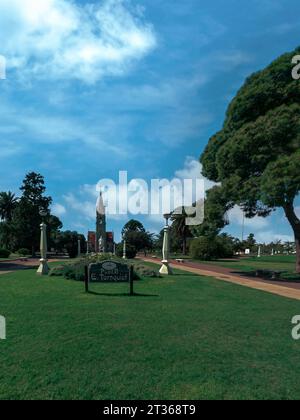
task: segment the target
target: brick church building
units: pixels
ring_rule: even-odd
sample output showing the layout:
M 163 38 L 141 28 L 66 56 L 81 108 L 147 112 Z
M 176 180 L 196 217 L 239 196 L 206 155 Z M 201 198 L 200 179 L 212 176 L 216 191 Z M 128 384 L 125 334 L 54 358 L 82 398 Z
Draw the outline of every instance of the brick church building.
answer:
M 100 253 L 114 253 L 114 232 L 107 232 L 106 227 L 107 229 L 106 220 L 106 211 L 103 200 L 102 192 L 101 191 L 97 202 L 96 211 L 96 231 L 92 231 L 88 232 L 88 246 L 89 252 Z

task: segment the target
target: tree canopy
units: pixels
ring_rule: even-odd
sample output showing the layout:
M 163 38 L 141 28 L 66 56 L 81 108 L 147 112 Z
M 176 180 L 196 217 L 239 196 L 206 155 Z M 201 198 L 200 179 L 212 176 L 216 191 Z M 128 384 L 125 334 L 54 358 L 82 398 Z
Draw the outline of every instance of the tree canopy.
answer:
M 247 217 L 262 216 L 267 216 L 278 207 L 283 208 L 295 234 L 298 253 L 297 271 L 300 271 L 300 222 L 295 213 L 294 202 L 300 190 L 300 83 L 292 78 L 292 58 L 300 52 L 300 47 L 294 51 L 280 57 L 265 69 L 250 76 L 231 103 L 227 111 L 223 128 L 211 138 L 200 160 L 203 165 L 203 175 L 220 184 L 218 195 L 222 198 L 221 205 L 225 211 L 237 204 L 243 208 Z

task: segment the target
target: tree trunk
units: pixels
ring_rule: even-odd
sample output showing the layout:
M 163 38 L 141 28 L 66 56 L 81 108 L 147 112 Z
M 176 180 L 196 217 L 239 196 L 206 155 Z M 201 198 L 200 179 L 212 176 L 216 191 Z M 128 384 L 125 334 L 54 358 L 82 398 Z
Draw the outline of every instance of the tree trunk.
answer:
M 295 235 L 296 243 L 296 252 L 297 250 L 296 259 L 296 272 L 300 274 L 300 233 L 297 234 L 299 235 Z
M 296 272 L 300 274 L 300 221 L 295 212 L 295 211 L 293 203 L 288 203 L 284 208 L 285 213 L 288 220 L 289 221 L 294 232 L 295 239 L 296 245 Z
M 183 238 L 183 255 L 186 256 L 187 254 L 187 240 L 185 236 Z

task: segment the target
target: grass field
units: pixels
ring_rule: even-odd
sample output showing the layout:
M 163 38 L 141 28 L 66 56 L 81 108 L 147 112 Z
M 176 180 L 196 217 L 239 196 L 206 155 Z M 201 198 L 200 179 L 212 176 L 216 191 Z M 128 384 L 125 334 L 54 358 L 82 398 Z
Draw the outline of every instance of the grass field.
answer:
M 251 272 L 259 270 L 283 271 L 282 277 L 287 280 L 296 280 L 300 281 L 300 275 L 295 274 L 295 268 L 296 260 L 295 256 L 285 256 L 264 256 L 260 258 L 256 257 L 242 258 L 238 260 L 231 260 L 233 261 L 223 260 L 208 262 L 205 263 L 210 264 L 230 268 L 238 271 L 247 272 Z
M 1 368 L 0 399 L 257 399 L 300 399 L 300 343 L 291 339 L 291 318 L 300 312 L 299 302 L 207 278 L 181 272 L 166 279 L 149 279 L 136 283 L 136 291 L 142 295 L 131 298 L 127 296 L 127 284 L 93 284 L 93 294 L 85 295 L 83 284 L 58 278 L 38 278 L 32 269 L 14 274 L 0 276 L 0 314 L 7 318 L 7 341 L 0 341 L 0 362 Z

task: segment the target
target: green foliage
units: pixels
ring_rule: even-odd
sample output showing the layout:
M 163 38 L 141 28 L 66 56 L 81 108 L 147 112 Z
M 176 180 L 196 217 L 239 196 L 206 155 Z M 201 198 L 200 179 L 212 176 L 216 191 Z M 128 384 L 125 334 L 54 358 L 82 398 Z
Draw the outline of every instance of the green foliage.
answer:
M 178 239 L 182 246 L 181 250 L 182 250 L 183 255 L 187 255 L 187 239 L 192 237 L 193 236 L 190 228 L 186 223 L 186 219 L 188 216 L 186 212 L 184 207 L 177 209 L 172 213 L 171 222 L 172 220 L 172 231 L 173 229 L 172 235 L 178 237 Z
M 85 269 L 89 264 L 102 262 L 108 260 L 113 261 L 130 266 L 133 265 L 134 267 L 134 279 L 137 280 L 148 277 L 151 278 L 156 278 L 161 276 L 156 271 L 150 267 L 142 263 L 137 261 L 133 262 L 112 256 L 109 254 L 103 254 L 95 256 L 91 257 L 91 256 L 80 259 L 73 262 L 65 264 L 52 267 L 48 275 L 51 277 L 59 276 L 57 277 L 65 277 L 66 279 L 78 281 L 84 281 L 85 275 Z
M 136 247 L 128 243 L 126 245 L 126 257 L 129 259 L 133 259 L 136 257 L 137 253 Z M 121 258 L 123 257 L 123 243 L 121 243 L 116 246 L 116 255 Z
M 193 259 L 197 259 L 201 260 L 208 261 L 215 259 L 224 258 L 229 258 L 233 256 L 233 244 L 231 238 L 226 235 L 219 235 L 221 236 L 213 237 L 204 236 L 192 240 L 190 248 L 190 254 Z
M 233 206 L 232 202 L 228 201 L 226 194 L 223 189 L 219 186 L 215 186 L 207 192 L 207 196 L 205 202 L 205 210 L 204 221 L 201 225 L 191 228 L 192 231 L 195 236 L 215 236 L 228 224 L 227 211 Z
M 62 232 L 58 231 L 53 236 L 53 242 L 54 246 L 58 251 L 63 252 L 65 249 L 68 253 L 70 258 L 76 258 L 78 255 L 78 241 L 80 238 L 81 246 L 81 252 L 84 253 L 86 252 L 86 242 L 84 236 L 75 231 L 64 231 Z
M 122 230 L 122 238 L 126 240 L 127 246 L 131 247 L 128 249 L 129 254 L 134 256 L 128 256 L 128 258 L 134 258 L 137 253 L 141 251 L 151 250 L 153 247 L 153 241 L 154 241 L 152 233 L 147 232 L 141 222 L 134 220 L 130 220 L 124 227 Z M 133 249 L 131 252 L 130 248 L 135 248 L 135 255 Z M 120 248 L 118 252 L 120 256 Z
M 43 176 L 33 172 L 26 175 L 20 190 L 22 191 L 22 195 L 15 208 L 10 226 L 12 239 L 11 240 L 13 249 L 26 248 L 31 249 L 32 256 L 39 247 L 40 239 L 40 225 L 42 219 L 39 213 L 41 208 L 45 209 L 49 219 L 50 213 L 50 206 L 52 202 L 51 198 L 44 195 L 46 189 Z
M 30 254 L 30 250 L 26 248 L 22 248 L 18 250 L 17 253 L 18 255 L 22 256 L 26 257 L 24 256 L 29 256 Z
M 31 250 L 25 255 L 34 254 L 39 247 L 40 239 L 40 225 L 42 219 L 39 213 L 41 207 L 46 211 L 47 215 L 45 219 L 47 227 L 48 244 L 49 248 L 55 245 L 53 240 L 56 234 L 62 227 L 62 223 L 57 217 L 50 214 L 50 205 L 52 201 L 51 197 L 43 196 L 46 190 L 43 176 L 34 172 L 27 174 L 20 189 L 23 192 L 21 198 L 16 198 L 16 196 L 10 192 L 4 192 L 0 193 L 0 217 L 3 221 L 0 224 L 0 243 L 5 247 L 15 251 L 24 248 Z
M 122 230 L 122 237 L 123 237 L 129 232 L 145 232 L 145 229 L 142 223 L 136 220 L 130 220 L 130 221 L 126 223 Z
M 212 137 L 201 159 L 203 166 L 203 174 L 213 180 L 221 182 L 226 191 L 228 200 L 243 205 L 250 216 L 257 214 L 265 214 L 276 206 L 283 206 L 287 199 L 292 200 L 299 191 L 300 185 L 298 180 L 294 183 L 293 178 L 299 176 L 300 170 L 299 148 L 300 144 L 300 84 L 291 78 L 292 58 L 299 50 L 281 57 L 264 70 L 255 74 L 248 79 L 228 108 L 223 130 Z M 281 176 L 281 169 L 285 168 L 289 160 L 294 163 L 290 171 L 286 170 L 286 174 L 288 181 L 286 191 L 278 191 L 277 184 Z M 268 194 L 274 185 L 277 199 L 274 201 L 274 194 Z
M 6 249 L 2 248 L 0 248 L 0 258 L 8 258 L 10 256 L 11 252 Z
M 178 233 L 172 224 L 170 227 L 169 234 L 170 248 L 170 252 L 175 253 L 180 252 L 178 253 L 182 252 L 182 239 L 178 234 Z M 156 238 L 153 245 L 156 251 L 160 253 L 162 252 L 164 235 L 164 230 L 162 229 L 159 234 Z
M 294 51 L 279 58 L 265 69 L 249 77 L 228 108 L 223 129 L 211 138 L 201 158 L 203 166 L 203 175 L 216 182 L 221 182 L 220 194 L 226 201 L 227 210 L 236 204 L 241 206 L 245 211 L 247 217 L 262 216 L 267 216 L 277 207 L 283 208 L 294 231 L 296 240 L 298 244 L 298 269 L 300 273 L 300 220 L 296 216 L 294 210 L 294 201 L 300 190 L 300 83 L 292 78 L 291 72 L 293 67 L 292 57 L 300 53 L 299 48 Z
M 13 213 L 17 205 L 18 201 L 14 193 L 10 192 L 1 192 L 0 195 L 0 219 L 7 222 L 11 222 L 13 215 Z
M 140 263 L 136 264 L 134 264 L 134 271 L 136 275 L 136 277 L 140 279 L 143 278 L 157 278 L 161 277 L 159 273 L 150 267 L 142 264 Z

